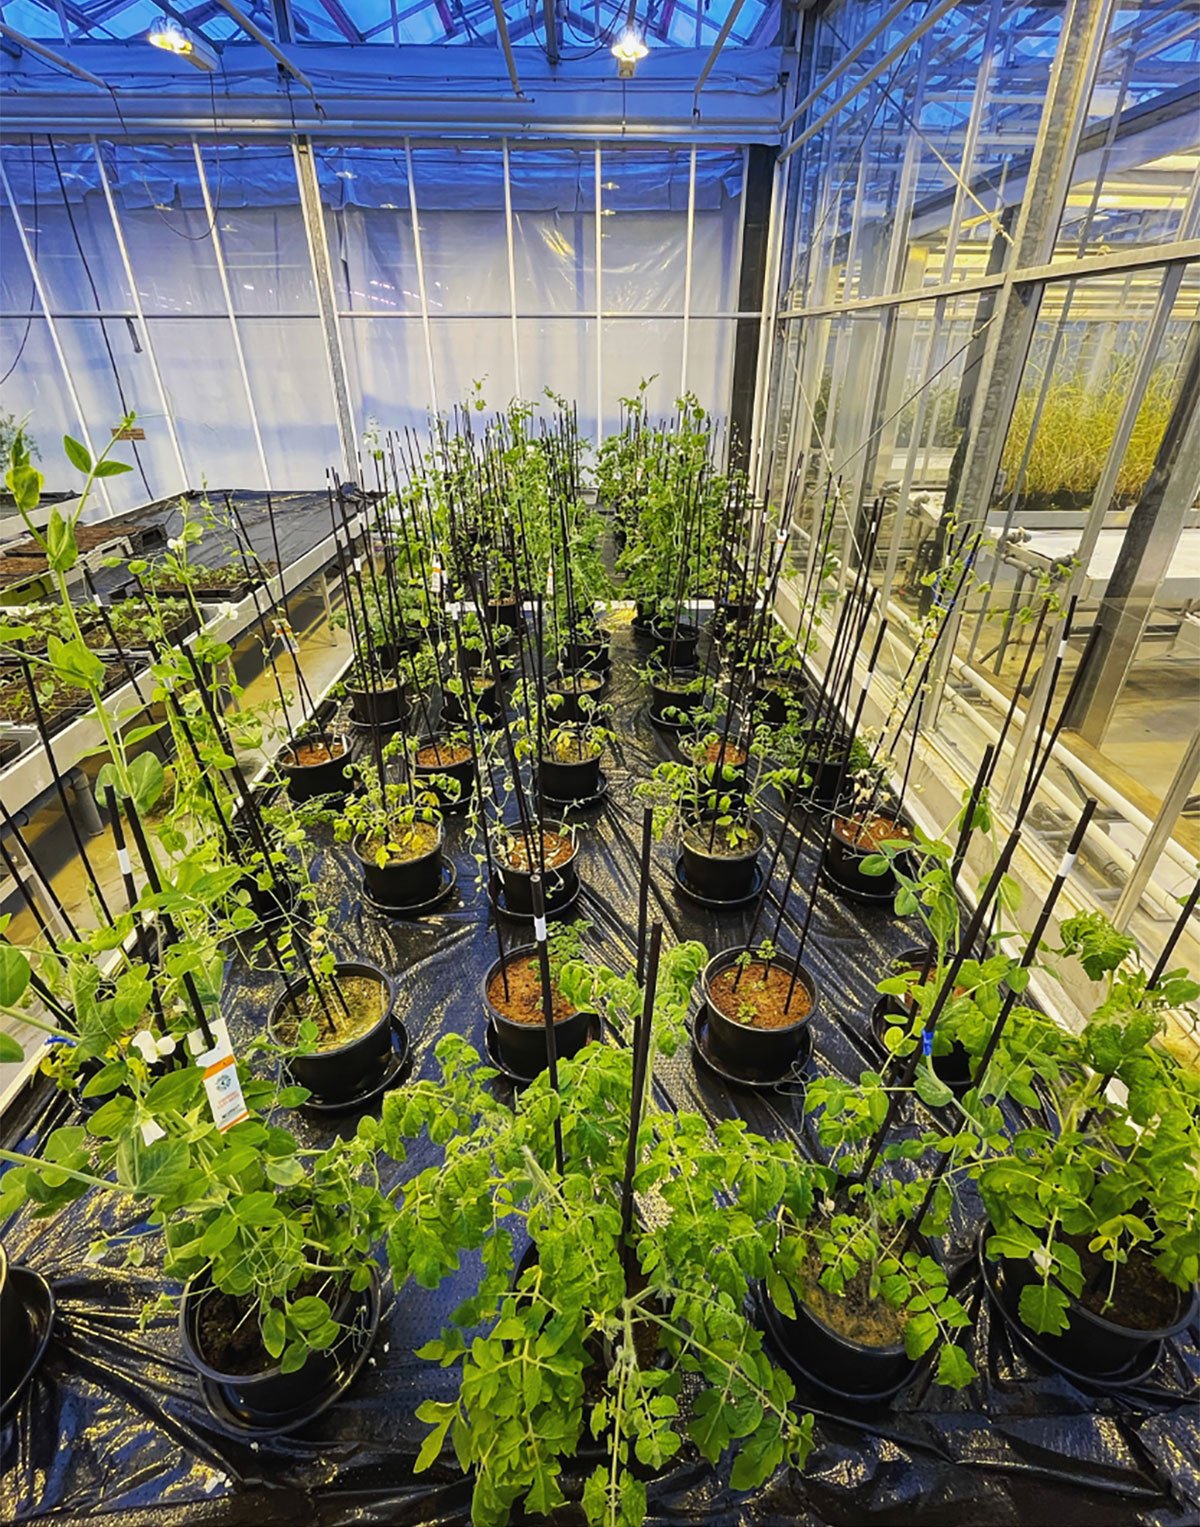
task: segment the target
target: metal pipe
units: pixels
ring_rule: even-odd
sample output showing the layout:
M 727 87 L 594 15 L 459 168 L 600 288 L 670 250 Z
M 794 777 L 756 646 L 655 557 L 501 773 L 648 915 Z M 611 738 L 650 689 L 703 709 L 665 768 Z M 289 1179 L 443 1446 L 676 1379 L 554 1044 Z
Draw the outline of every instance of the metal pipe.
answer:
M 694 88 L 694 95 L 698 97 L 715 63 L 744 4 L 744 0 L 735 0 L 715 41 Z
M 303 72 L 297 68 L 266 34 L 230 0 L 215 0 L 227 13 L 251 38 L 260 43 L 285 70 L 290 74 L 310 93 L 319 114 L 324 118 L 324 111 L 317 98 L 315 90 L 311 82 Z
M 940 0 L 939 4 L 932 10 L 863 76 L 783 149 L 779 161 L 784 161 L 835 116 L 865 88 L 877 80 L 946 14 L 958 4 L 960 0 Z
M 525 99 L 524 93 L 521 87 L 503 5 L 502 0 L 492 0 L 498 34 L 514 92 L 518 99 Z
M 44 45 L 29 38 L 5 23 L 0 22 L 0 34 L 7 37 L 21 46 L 55 66 L 86 82 L 111 93 L 115 89 L 109 83 L 63 57 Z

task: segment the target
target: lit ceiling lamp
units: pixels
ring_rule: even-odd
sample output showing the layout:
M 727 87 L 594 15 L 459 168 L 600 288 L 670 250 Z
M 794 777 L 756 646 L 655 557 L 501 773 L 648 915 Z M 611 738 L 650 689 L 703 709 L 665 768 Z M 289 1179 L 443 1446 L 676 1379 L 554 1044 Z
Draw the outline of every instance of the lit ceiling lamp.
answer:
M 649 50 L 642 33 L 636 26 L 636 0 L 631 0 L 624 31 L 619 39 L 613 44 L 611 51 L 618 63 L 618 79 L 630 79 L 634 77 L 637 63 L 647 55 Z
M 165 17 L 153 25 L 147 35 L 147 40 L 152 46 L 184 59 L 198 69 L 212 73 L 217 67 L 217 56 L 204 41 L 184 28 L 173 19 Z

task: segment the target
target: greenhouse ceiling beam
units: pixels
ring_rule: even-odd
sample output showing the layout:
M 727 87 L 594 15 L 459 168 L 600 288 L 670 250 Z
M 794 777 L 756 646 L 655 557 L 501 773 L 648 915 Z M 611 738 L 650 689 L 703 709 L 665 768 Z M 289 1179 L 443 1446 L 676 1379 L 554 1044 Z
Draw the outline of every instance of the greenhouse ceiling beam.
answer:
M 215 0 L 237 24 L 244 31 L 267 50 L 273 58 L 307 90 L 316 104 L 316 92 L 308 76 L 298 69 L 265 33 L 230 0 Z
M 734 0 L 697 80 L 694 93 L 698 97 L 708 78 L 742 9 L 745 0 Z
M 112 87 L 104 80 L 68 60 L 40 42 L 34 41 L 3 22 L 0 22 L 0 36 L 4 36 L 22 48 L 42 58 L 49 63 L 83 81 L 106 91 L 110 91 Z
M 507 20 L 503 5 L 503 0 L 492 0 L 498 36 L 504 56 L 514 94 L 520 99 L 524 99 L 508 29 Z

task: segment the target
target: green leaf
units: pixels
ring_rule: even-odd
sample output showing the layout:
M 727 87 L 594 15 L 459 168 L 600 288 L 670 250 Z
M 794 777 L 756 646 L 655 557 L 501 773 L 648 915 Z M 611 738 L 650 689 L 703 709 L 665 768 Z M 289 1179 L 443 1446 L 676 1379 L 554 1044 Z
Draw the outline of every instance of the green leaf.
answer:
M 45 532 L 48 562 L 50 567 L 55 571 L 66 572 L 74 566 L 78 557 L 77 545 L 71 524 L 64 517 L 58 508 L 54 507 L 51 511 Z
M 91 473 L 92 465 L 92 458 L 85 446 L 68 435 L 63 436 L 63 449 L 71 463 L 80 471 L 85 474 Z
M 107 478 L 131 471 L 131 465 L 117 460 L 107 459 L 96 464 L 94 474 L 95 478 Z
M 937 1381 L 939 1385 L 955 1389 L 962 1389 L 977 1376 L 976 1371 L 960 1347 L 947 1343 L 942 1349 L 939 1358 L 937 1373 Z
M 283 1354 L 287 1339 L 285 1318 L 281 1310 L 273 1306 L 268 1311 L 262 1322 L 261 1333 L 264 1347 L 273 1358 L 278 1358 Z
M 941 1108 L 953 1101 L 953 1093 L 949 1086 L 940 1080 L 933 1071 L 931 1066 L 922 1063 L 918 1068 L 914 1080 L 915 1091 L 923 1103 L 932 1108 Z
M 17 1063 L 25 1059 L 22 1046 L 8 1034 L 0 1033 L 0 1063 Z
M 29 961 L 23 952 L 8 944 L 0 944 L 0 1007 L 13 1008 L 19 1003 L 27 990 L 31 976 Z
M 160 797 L 165 783 L 165 774 L 161 761 L 153 751 L 146 751 L 133 760 L 128 770 L 135 805 L 140 815 L 144 815 L 151 810 Z
M 1019 1303 L 1020 1319 L 1031 1329 L 1042 1334 L 1059 1334 L 1067 1328 L 1068 1297 L 1065 1291 L 1050 1283 L 1028 1285 L 1021 1291 Z

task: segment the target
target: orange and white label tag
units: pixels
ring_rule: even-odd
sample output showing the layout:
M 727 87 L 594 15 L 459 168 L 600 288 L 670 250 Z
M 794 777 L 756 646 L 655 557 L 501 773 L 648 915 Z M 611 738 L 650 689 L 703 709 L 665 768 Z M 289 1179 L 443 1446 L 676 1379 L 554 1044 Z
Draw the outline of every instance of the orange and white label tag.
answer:
M 202 1071 L 205 1089 L 214 1121 L 220 1131 L 224 1132 L 249 1117 L 225 1020 L 217 1020 L 209 1025 L 216 1041 L 211 1049 L 201 1049 L 205 1042 L 202 1032 L 198 1029 L 188 1034 L 188 1046 Z

